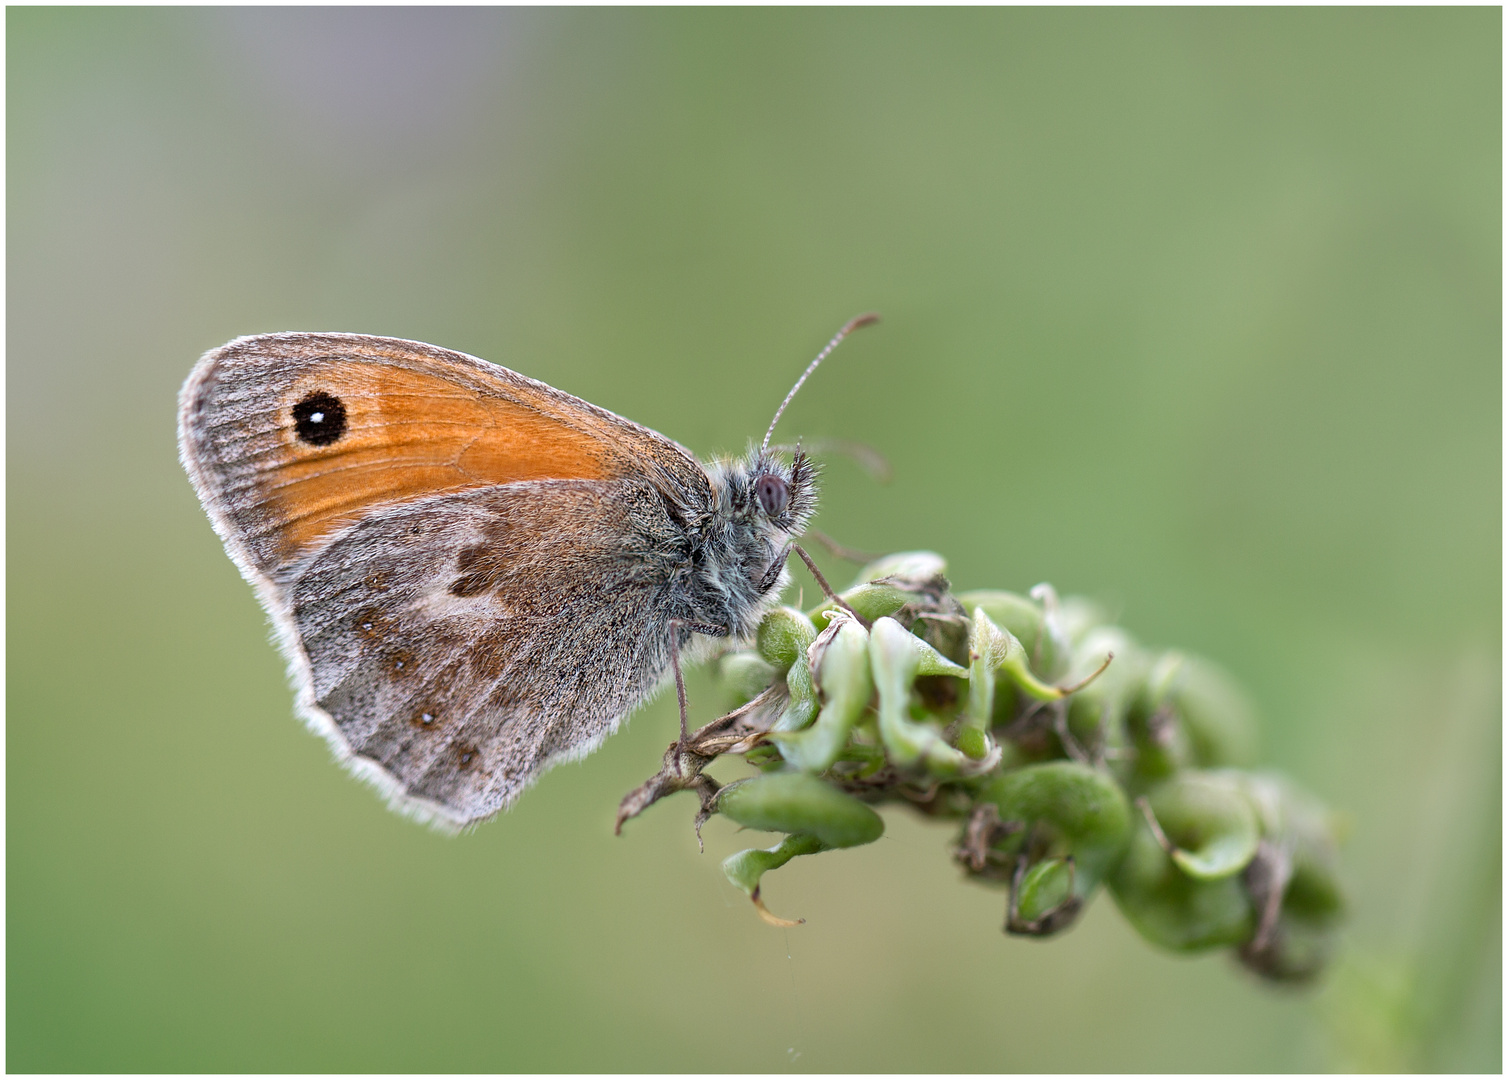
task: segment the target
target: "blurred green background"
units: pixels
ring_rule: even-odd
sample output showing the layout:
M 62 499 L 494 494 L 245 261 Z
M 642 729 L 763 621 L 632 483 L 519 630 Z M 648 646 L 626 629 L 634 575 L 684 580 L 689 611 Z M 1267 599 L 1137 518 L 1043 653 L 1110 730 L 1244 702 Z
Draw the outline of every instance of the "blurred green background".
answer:
M 8 419 L 7 1032 L 10 1070 L 1485 1070 L 1501 1069 L 1501 13 L 1497 10 L 168 10 L 11 8 L 8 27 Z M 663 696 L 585 763 L 556 769 L 507 816 L 454 840 L 392 816 L 299 725 L 261 611 L 214 536 L 175 458 L 175 391 L 199 353 L 237 335 L 288 329 L 356 331 L 429 340 L 504 364 L 659 429 L 704 454 L 741 449 L 834 328 L 867 308 L 885 315 L 826 364 L 786 415 L 783 434 L 864 439 L 895 464 L 887 487 L 840 458 L 829 463 L 819 528 L 860 549 L 940 549 L 959 587 L 1055 585 L 1105 600 L 1143 641 L 1207 653 L 1243 680 L 1264 712 L 1264 756 L 1349 816 L 1344 872 L 1353 909 L 1334 970 L 1315 990 L 1274 992 L 1221 958 L 1158 953 L 1101 897 L 1074 931 L 1049 943 L 1005 938 L 1002 895 L 963 883 L 947 854 L 950 831 L 891 811 L 882 843 L 794 863 L 768 882 L 771 907 L 809 920 L 791 932 L 764 926 L 717 866 L 750 839 L 715 819 L 698 856 L 685 795 L 610 835 L 617 799 L 657 768 L 676 716 Z M 690 684 L 695 719 L 711 719 L 720 701 L 705 674 Z

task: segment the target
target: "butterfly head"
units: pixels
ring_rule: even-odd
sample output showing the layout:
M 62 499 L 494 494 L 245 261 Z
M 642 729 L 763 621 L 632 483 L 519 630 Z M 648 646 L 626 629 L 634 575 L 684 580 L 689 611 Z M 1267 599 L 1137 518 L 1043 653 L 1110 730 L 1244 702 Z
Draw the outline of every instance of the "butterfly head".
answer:
M 685 587 L 694 604 L 695 620 L 726 627 L 735 638 L 750 635 L 788 578 L 783 566 L 792 541 L 801 535 L 817 507 L 816 465 L 811 458 L 798 450 L 789 458 L 757 447 L 739 459 L 716 461 L 706 467 L 714 502 L 699 532 L 694 561 L 697 567 L 694 580 Z
M 723 509 L 731 521 L 769 540 L 779 550 L 788 538 L 800 535 L 817 507 L 817 469 L 812 459 L 798 448 L 787 462 L 779 453 L 755 448 L 741 459 L 723 464 L 719 476 Z

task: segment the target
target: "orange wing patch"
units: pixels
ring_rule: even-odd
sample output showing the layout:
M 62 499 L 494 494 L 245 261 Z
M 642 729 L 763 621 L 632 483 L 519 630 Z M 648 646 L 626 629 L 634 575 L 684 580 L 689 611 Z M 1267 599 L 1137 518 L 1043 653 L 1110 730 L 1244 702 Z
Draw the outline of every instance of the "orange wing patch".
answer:
M 380 508 L 436 494 L 528 480 L 640 478 L 687 498 L 707 497 L 705 473 L 687 450 L 653 431 L 505 368 L 423 343 L 359 335 L 286 333 L 240 338 L 203 356 L 180 393 L 180 451 L 193 483 L 233 556 L 248 569 L 277 576 L 342 527 Z
M 534 479 L 600 479 L 614 473 L 596 437 L 513 401 L 479 394 L 445 378 L 357 361 L 331 361 L 298 382 L 281 410 L 282 436 L 270 459 L 258 463 L 271 526 L 281 533 L 279 547 L 287 558 L 372 507 L 449 490 Z M 325 444 L 321 441 L 333 429 L 297 422 L 294 407 L 305 400 L 343 411 L 343 429 Z M 320 412 L 311 413 L 327 426 L 331 420 Z

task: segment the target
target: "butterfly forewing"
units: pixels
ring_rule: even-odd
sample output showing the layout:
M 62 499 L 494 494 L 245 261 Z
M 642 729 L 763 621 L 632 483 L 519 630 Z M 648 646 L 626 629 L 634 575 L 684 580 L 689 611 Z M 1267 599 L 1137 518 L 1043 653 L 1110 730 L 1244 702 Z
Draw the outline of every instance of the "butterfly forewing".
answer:
M 205 356 L 183 390 L 179 441 L 186 465 L 206 505 L 218 512 L 221 531 L 262 574 L 285 570 L 342 528 L 375 508 L 438 493 L 527 480 L 644 477 L 678 495 L 696 496 L 707 480 L 691 454 L 665 437 L 536 381 L 475 358 L 415 342 L 337 334 L 278 334 L 239 339 Z

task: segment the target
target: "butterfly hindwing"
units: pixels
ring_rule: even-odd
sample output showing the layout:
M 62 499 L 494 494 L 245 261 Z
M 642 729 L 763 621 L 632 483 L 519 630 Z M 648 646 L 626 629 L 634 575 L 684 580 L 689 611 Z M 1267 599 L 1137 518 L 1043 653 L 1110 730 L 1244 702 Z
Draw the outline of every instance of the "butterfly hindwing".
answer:
M 324 547 L 289 586 L 294 626 L 307 661 L 300 704 L 325 733 L 407 809 L 460 827 L 495 815 L 552 762 L 588 753 L 652 690 L 668 661 L 671 595 L 667 590 L 679 536 L 655 490 L 640 481 L 576 481 L 519 483 L 416 500 L 361 521 Z

